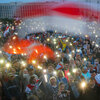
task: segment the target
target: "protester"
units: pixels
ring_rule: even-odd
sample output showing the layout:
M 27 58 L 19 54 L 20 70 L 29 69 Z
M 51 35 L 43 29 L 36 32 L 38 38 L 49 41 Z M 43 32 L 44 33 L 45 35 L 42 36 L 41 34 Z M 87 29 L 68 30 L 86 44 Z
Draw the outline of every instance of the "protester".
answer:
M 62 83 L 59 83 L 59 88 L 57 98 L 57 100 L 70 100 L 70 92 L 69 91 L 65 89 L 65 87 L 64 83 L 60 82 Z
M 59 70 L 58 73 L 57 83 L 60 84 L 58 83 L 63 82 L 65 86 L 65 89 L 68 90 L 68 82 L 66 78 L 65 79 L 64 74 L 62 70 Z

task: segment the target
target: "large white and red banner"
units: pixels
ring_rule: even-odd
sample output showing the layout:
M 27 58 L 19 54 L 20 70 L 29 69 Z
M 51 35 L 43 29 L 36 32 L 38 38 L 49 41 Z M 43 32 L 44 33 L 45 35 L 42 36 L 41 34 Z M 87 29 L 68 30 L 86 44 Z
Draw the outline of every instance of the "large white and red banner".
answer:
M 17 10 L 15 16 L 22 18 L 24 20 L 23 24 L 22 24 L 19 32 L 21 37 L 22 37 L 27 34 L 28 33 L 35 32 L 39 32 L 47 30 L 57 30 L 59 32 L 65 32 L 65 33 L 69 32 L 73 32 L 85 34 L 89 33 L 89 34 L 94 32 L 95 29 L 96 31 L 97 35 L 99 32 L 100 10 L 100 6 L 94 3 L 89 3 L 91 4 L 84 2 L 71 2 L 67 1 L 65 2 L 42 2 L 30 3 L 26 3 L 21 6 Z M 96 29 L 92 28 L 93 27 L 97 28 Z M 23 34 L 22 32 L 24 32 L 24 35 Z M 95 23 L 95 26 L 94 25 Z

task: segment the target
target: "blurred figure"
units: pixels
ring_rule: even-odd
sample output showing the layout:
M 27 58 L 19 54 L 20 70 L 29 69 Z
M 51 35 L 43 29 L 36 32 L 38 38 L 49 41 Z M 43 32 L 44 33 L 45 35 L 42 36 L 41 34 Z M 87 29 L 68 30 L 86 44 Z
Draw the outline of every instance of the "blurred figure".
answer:
M 53 73 L 54 69 L 54 65 L 53 64 L 49 64 L 48 66 L 47 75 L 47 79 L 49 83 L 50 78 L 55 75 Z
M 8 73 L 8 81 L 4 83 L 3 82 L 5 95 L 7 99 L 8 100 L 21 100 L 21 97 L 20 88 L 18 84 L 18 82 L 15 78 L 15 77 L 12 73 Z
M 60 82 L 63 82 L 65 86 L 65 89 L 68 90 L 68 86 L 69 88 L 68 83 L 68 82 L 66 78 L 64 77 L 64 73 L 61 69 L 60 71 L 59 69 L 58 73 L 57 77 L 58 75 L 57 80 L 58 85 Z
M 51 83 L 47 84 L 47 99 L 45 100 L 57 100 L 58 87 L 56 78 L 53 76 L 50 78 L 50 82 Z
M 90 72 L 88 72 L 87 67 L 84 67 L 82 70 L 82 75 L 88 83 L 90 81 L 88 80 L 92 77 L 91 76 Z
M 28 69 L 27 67 L 28 71 L 28 73 L 24 74 L 23 73 L 23 77 L 25 80 L 25 84 L 29 84 L 30 77 L 34 75 L 38 80 L 38 77 L 35 73 L 35 71 L 32 65 L 28 65 Z
M 39 85 L 40 87 L 39 80 L 38 81 L 34 75 L 32 76 L 31 76 L 29 84 L 27 85 L 25 90 L 27 97 L 28 100 L 33 97 L 34 99 L 34 97 L 38 99 L 42 100 L 43 95 L 44 95 L 42 91 L 40 90 Z
M 70 100 L 70 92 L 69 91 L 65 89 L 65 85 L 62 81 L 60 84 L 59 82 L 59 87 L 58 91 L 57 100 Z

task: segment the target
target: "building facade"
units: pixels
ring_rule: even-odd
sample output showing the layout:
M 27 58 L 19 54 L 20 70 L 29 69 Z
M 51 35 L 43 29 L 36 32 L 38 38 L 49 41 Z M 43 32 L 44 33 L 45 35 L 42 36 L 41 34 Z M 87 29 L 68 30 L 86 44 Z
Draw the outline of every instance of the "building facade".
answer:
M 14 3 L 0 3 L 0 18 L 13 18 L 14 16 L 14 14 L 16 10 L 22 3 L 12 2 Z

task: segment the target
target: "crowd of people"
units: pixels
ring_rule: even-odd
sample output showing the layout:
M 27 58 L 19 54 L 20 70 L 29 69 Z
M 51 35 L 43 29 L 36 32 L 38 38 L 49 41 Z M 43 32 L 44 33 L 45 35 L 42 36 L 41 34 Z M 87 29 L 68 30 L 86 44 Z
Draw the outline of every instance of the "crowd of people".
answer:
M 70 33 L 68 34 L 59 33 L 52 31 L 46 31 L 48 32 L 36 33 L 30 33 L 32 34 L 26 36 L 25 39 L 34 40 L 41 42 L 42 44 L 47 46 L 51 48 L 55 53 L 55 58 L 54 60 L 50 59 L 48 59 L 42 62 L 41 67 L 42 65 L 42 69 L 37 67 L 32 64 L 28 64 L 26 58 L 26 56 L 20 55 L 9 54 L 1 50 L 0 53 L 0 57 L 5 60 L 5 64 L 8 60 L 11 64 L 11 67 L 8 68 L 8 67 L 4 65 L 2 60 L 0 60 L 0 100 L 100 100 L 100 85 L 96 79 L 97 75 L 100 79 L 99 73 L 100 75 L 100 44 L 96 44 L 96 37 L 92 36 L 75 35 Z M 15 25 L 7 23 L 4 26 L 3 22 L 0 28 L 0 32 L 1 38 L 0 36 L 1 44 L 0 42 L 1 48 L 2 48 L 4 44 L 10 36 L 14 34 L 17 30 Z M 8 25 L 10 25 L 10 29 L 9 33 L 10 34 L 5 37 L 3 34 L 5 30 Z M 23 60 L 27 63 L 27 65 L 23 67 L 23 65 L 19 62 Z

